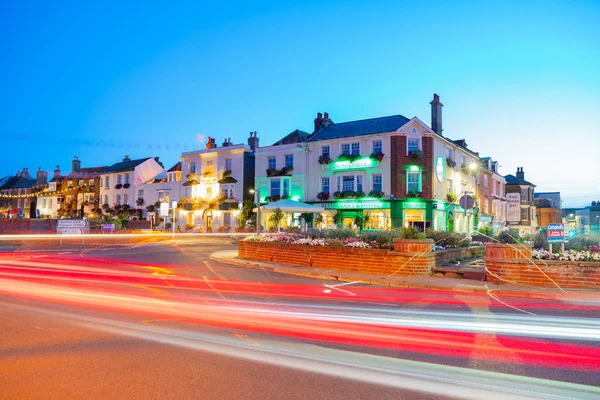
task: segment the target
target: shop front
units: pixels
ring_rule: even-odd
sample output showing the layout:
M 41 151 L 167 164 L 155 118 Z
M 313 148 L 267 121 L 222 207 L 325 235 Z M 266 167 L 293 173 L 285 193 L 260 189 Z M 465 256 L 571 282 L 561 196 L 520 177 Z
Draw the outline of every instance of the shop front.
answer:
M 349 228 L 356 227 L 359 223 L 366 229 L 381 230 L 391 229 L 390 204 L 389 200 L 373 198 L 363 198 L 361 199 L 342 199 L 331 202 L 317 202 L 313 203 L 321 206 L 326 210 L 323 214 L 323 227 L 332 228 L 340 225 L 345 228 Z

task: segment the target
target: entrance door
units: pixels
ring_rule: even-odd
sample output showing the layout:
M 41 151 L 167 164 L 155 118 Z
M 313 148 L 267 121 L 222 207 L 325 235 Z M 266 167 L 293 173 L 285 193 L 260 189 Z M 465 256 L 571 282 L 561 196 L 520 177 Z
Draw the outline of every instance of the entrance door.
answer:
M 454 216 L 453 212 L 449 212 L 448 215 L 448 232 L 454 232 Z
M 212 212 L 208 212 L 206 217 L 207 231 L 208 232 L 212 232 L 212 221 L 213 215 L 212 217 Z

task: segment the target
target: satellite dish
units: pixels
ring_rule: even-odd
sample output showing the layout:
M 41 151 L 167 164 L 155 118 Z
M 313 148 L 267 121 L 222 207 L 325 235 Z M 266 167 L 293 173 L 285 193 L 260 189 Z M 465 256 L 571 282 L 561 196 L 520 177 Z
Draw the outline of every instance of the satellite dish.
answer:
M 475 202 L 473 198 L 474 197 L 472 197 L 468 195 L 465 195 L 460 198 L 459 203 L 462 208 L 466 210 L 473 208 Z

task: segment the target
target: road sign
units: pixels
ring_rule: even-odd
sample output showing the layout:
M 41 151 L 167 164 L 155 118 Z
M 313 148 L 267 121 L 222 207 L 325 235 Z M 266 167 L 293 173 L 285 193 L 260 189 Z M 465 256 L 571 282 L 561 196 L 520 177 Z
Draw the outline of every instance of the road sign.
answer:
M 65 219 L 57 221 L 57 233 L 62 234 L 89 234 L 90 228 L 90 224 L 89 220 L 72 220 Z
M 564 243 L 565 239 L 564 230 L 564 225 L 562 224 L 548 224 L 547 229 L 547 239 L 549 243 Z
M 161 217 L 165 217 L 169 215 L 169 206 L 168 202 L 162 202 L 160 205 L 160 215 Z
M 103 231 L 114 231 L 116 229 L 116 225 L 114 224 L 102 224 L 101 227 Z
M 464 195 L 460 198 L 459 202 L 460 206 L 464 209 L 467 210 L 473 208 L 475 202 L 474 201 L 473 197 L 472 197 L 468 195 Z
M 172 208 L 175 209 L 176 209 L 178 204 L 177 201 L 173 201 L 172 204 Z

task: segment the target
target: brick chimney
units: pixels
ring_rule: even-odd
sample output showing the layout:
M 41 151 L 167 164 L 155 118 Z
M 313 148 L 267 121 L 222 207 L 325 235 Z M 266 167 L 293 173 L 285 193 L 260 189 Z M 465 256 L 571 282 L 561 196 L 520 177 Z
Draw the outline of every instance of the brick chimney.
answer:
M 319 112 L 317 115 L 317 118 L 315 118 L 314 123 L 314 132 L 316 132 L 322 127 L 323 123 L 323 117 L 322 113 Z
M 441 136 L 443 135 L 442 122 L 442 110 L 443 104 L 441 103 L 438 95 L 434 94 L 433 101 L 430 102 L 431 106 L 431 122 L 432 130 Z
M 54 171 L 54 178 L 59 178 L 61 176 L 61 172 L 59 166 L 57 165 Z
M 226 147 L 231 146 L 233 145 L 231 141 L 231 138 L 225 138 L 222 144 L 222 147 Z
M 39 167 L 36 175 L 37 180 L 36 185 L 45 185 L 47 182 L 48 173 L 44 171 L 41 170 L 41 167 Z
M 26 179 L 30 180 L 31 178 L 31 176 L 29 172 L 28 173 L 28 168 L 23 168 L 23 170 L 20 174 L 20 176 Z
M 72 161 L 72 172 L 77 172 L 80 170 L 81 166 L 81 162 L 76 155 L 75 157 L 74 155 L 74 159 Z
M 208 137 L 206 145 L 206 149 L 210 149 L 218 147 L 217 146 L 215 140 L 215 138 L 209 137 Z
M 254 132 L 250 132 L 250 135 L 248 139 L 248 144 L 253 151 L 255 151 L 259 146 L 259 138 L 257 137 L 257 133 L 255 130 Z
M 517 168 L 516 177 L 517 179 L 522 181 L 526 180 L 524 178 L 524 174 L 523 167 L 519 167 Z
M 329 117 L 329 116 L 328 112 L 324 112 L 323 120 L 322 122 L 322 126 L 325 127 L 330 125 L 334 123 L 333 122 Z

